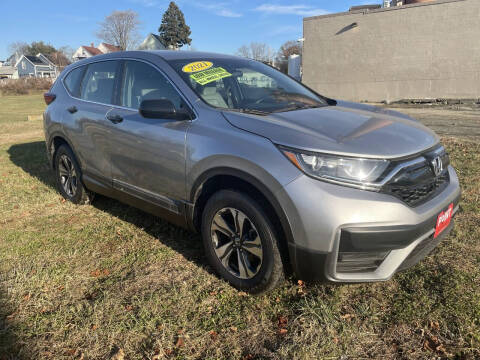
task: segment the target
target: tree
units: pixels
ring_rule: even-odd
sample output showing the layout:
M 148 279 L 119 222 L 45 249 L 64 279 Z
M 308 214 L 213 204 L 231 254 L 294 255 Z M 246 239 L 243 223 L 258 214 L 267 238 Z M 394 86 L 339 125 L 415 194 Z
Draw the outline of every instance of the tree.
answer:
M 140 24 L 139 15 L 135 12 L 131 10 L 124 11 L 114 11 L 106 17 L 104 21 L 99 24 L 99 29 L 96 34 L 97 37 L 120 48 L 121 50 L 125 50 L 135 48 L 140 39 L 138 31 Z
M 15 41 L 17 42 L 10 43 L 8 46 L 8 51 L 10 55 L 14 54 L 18 53 L 17 54 L 21 55 L 25 54 L 29 45 L 27 43 L 19 41 Z
M 69 46 L 67 45 L 58 48 L 58 52 L 62 54 L 68 61 L 72 62 L 73 60 L 73 56 L 75 52 L 75 50 Z
M 191 33 L 190 27 L 186 24 L 184 15 L 173 0 L 166 11 L 163 15 L 161 24 L 158 30 L 159 31 L 159 35 L 164 46 L 169 48 L 176 49 L 180 48 L 184 45 L 190 45 L 192 40 L 190 37 Z
M 58 51 L 52 45 L 48 44 L 46 44 L 42 41 L 37 41 L 39 42 L 33 42 L 29 45 L 27 46 L 25 54 L 26 55 L 36 56 L 37 54 L 41 53 L 45 55 L 49 55 L 54 53 Z
M 237 51 L 237 55 L 260 61 L 270 64 L 274 64 L 274 52 L 271 47 L 264 43 L 253 42 L 248 45 L 244 45 L 240 47 Z
M 277 54 L 277 64 L 279 69 L 283 72 L 288 73 L 288 59 L 293 55 L 302 55 L 302 45 L 297 41 L 291 40 L 284 43 L 280 48 Z
M 242 56 L 248 58 L 252 58 L 251 52 L 249 47 L 246 45 L 242 45 L 237 51 L 237 55 Z

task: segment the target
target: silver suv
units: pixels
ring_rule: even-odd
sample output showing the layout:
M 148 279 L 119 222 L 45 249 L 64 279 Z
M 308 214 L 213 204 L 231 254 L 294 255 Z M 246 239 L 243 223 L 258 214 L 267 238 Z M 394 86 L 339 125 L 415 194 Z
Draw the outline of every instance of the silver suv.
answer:
M 452 228 L 460 197 L 459 181 L 438 136 L 417 121 L 402 114 L 370 106 L 328 99 L 269 66 L 249 59 L 208 53 L 175 51 L 115 52 L 74 63 L 66 68 L 45 97 L 48 106 L 44 115 L 47 150 L 60 192 L 67 199 L 77 204 L 90 202 L 96 192 L 119 200 L 201 233 L 206 253 L 212 267 L 235 287 L 255 294 L 273 288 L 291 271 L 300 279 L 336 282 L 366 282 L 387 280 L 396 272 L 411 266 L 427 255 Z

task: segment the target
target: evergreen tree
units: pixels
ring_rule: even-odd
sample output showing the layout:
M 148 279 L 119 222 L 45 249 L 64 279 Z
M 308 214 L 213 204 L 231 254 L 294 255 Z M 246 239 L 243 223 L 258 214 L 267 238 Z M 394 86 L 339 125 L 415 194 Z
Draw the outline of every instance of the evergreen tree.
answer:
M 163 16 L 161 25 L 159 28 L 159 35 L 164 46 L 175 49 L 182 47 L 184 45 L 190 45 L 192 41 L 190 37 L 191 33 L 190 27 L 186 25 L 184 16 L 182 12 L 175 3 L 172 1 Z

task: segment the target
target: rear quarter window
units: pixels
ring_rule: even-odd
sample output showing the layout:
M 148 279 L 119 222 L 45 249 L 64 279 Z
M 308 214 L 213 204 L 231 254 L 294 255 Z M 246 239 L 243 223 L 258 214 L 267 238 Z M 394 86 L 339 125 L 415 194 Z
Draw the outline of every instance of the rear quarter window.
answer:
M 79 97 L 80 93 L 80 86 L 85 69 L 85 66 L 81 66 L 73 70 L 67 74 L 64 80 L 64 83 L 67 90 L 72 96 Z

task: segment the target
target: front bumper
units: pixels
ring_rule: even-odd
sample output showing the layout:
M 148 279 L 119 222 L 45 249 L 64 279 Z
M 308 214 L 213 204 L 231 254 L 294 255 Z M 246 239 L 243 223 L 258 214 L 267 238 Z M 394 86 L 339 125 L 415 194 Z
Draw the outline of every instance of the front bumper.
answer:
M 298 178 L 277 194 L 287 214 L 295 241 L 289 243 L 289 250 L 292 267 L 298 278 L 311 281 L 316 280 L 334 282 L 368 282 L 389 280 L 396 272 L 412 266 L 425 257 L 453 228 L 453 218 L 449 227 L 437 238 L 433 238 L 438 214 L 453 203 L 455 216 L 460 198 L 460 189 L 457 176 L 453 168 L 449 166 L 450 183 L 445 190 L 426 203 L 414 208 L 407 205 L 390 195 L 360 190 L 329 184 L 305 177 Z

